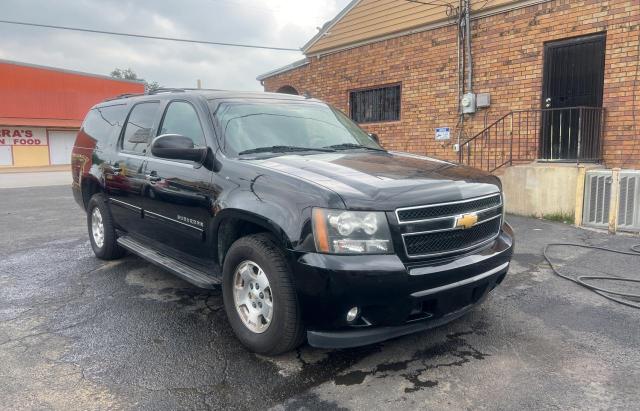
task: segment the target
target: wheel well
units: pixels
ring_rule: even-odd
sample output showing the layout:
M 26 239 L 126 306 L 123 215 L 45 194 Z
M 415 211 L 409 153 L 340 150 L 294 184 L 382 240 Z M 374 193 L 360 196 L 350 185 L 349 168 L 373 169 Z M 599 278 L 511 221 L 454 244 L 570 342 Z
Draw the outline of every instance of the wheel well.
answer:
M 101 192 L 101 188 L 97 182 L 91 179 L 86 180 L 82 180 L 82 186 L 81 184 L 83 202 L 85 210 L 87 209 L 89 201 L 94 194 Z
M 224 257 L 231 246 L 237 239 L 248 235 L 266 232 L 270 234 L 270 230 L 261 225 L 245 220 L 237 218 L 228 218 L 223 221 L 218 228 L 217 243 L 218 252 L 217 255 L 219 264 L 222 265 L 224 261 Z

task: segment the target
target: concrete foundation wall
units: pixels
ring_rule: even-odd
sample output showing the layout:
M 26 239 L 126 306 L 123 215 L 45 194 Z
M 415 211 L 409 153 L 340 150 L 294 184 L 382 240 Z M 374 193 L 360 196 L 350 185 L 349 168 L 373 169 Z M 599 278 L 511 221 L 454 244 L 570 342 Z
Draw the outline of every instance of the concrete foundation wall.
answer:
M 529 164 L 512 166 L 502 171 L 499 176 L 502 181 L 505 195 L 506 209 L 508 213 L 519 215 L 540 217 L 554 215 L 573 216 L 576 208 L 576 190 L 579 172 L 579 168 L 574 164 L 531 163 Z M 587 166 L 587 168 L 601 168 L 598 166 Z

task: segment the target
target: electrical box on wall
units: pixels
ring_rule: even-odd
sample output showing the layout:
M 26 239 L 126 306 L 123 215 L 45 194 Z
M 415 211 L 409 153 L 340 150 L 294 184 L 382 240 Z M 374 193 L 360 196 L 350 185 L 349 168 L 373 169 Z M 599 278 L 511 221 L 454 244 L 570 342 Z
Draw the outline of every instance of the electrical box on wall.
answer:
M 476 104 L 477 108 L 486 108 L 490 106 L 491 104 L 491 97 L 490 93 L 478 93 L 476 97 Z
M 473 93 L 468 93 L 464 94 L 461 100 L 461 107 L 462 113 L 467 114 L 472 114 L 476 112 L 476 95 Z

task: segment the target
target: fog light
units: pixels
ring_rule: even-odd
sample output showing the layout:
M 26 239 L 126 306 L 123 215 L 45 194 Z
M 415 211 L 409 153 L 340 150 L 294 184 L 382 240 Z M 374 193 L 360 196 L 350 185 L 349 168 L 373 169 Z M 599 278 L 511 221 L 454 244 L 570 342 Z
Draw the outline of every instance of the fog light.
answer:
M 352 307 L 347 313 L 346 318 L 347 322 L 351 322 L 355 320 L 359 315 L 359 308 L 357 307 Z

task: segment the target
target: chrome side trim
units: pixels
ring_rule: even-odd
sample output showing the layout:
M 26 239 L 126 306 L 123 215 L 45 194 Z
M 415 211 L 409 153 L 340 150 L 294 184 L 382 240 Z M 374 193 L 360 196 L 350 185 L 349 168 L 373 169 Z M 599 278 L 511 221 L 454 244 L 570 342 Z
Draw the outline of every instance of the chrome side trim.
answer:
M 136 159 L 143 160 L 143 161 L 147 159 L 147 157 L 143 155 L 130 154 L 130 153 L 120 151 L 116 154 L 119 156 Z
M 160 214 L 155 213 L 145 210 L 144 213 L 145 215 L 149 215 L 168 221 L 180 224 L 187 227 L 194 229 L 198 231 L 203 232 L 204 230 L 200 228 L 183 222 L 175 219 L 170 218 Z
M 491 194 L 479 197 L 476 197 L 464 200 L 440 203 L 426 205 L 407 207 L 399 208 L 395 210 L 396 218 L 399 224 L 413 224 L 428 221 L 436 220 L 454 217 L 460 213 L 450 215 L 419 220 L 401 221 L 399 216 L 399 212 L 402 211 L 420 209 L 430 208 L 454 204 L 462 204 L 475 201 L 498 196 L 500 197 L 500 201 L 499 205 L 482 210 L 474 211 L 474 212 L 478 213 L 496 208 L 503 206 L 502 196 L 500 192 Z
M 176 161 L 167 160 L 153 157 L 145 157 L 148 162 L 152 162 L 169 165 L 176 166 L 184 168 L 189 168 L 193 169 L 194 165 L 192 164 L 184 163 Z
M 509 262 L 507 262 L 495 268 L 485 272 L 469 278 L 453 283 L 434 288 L 412 293 L 411 296 L 414 297 L 422 297 L 435 294 L 444 291 L 473 283 L 479 281 L 499 272 L 509 267 Z
M 112 202 L 129 208 L 134 209 L 138 211 L 142 210 L 141 207 L 136 206 L 132 204 L 119 200 L 111 198 L 108 198 L 109 202 Z

